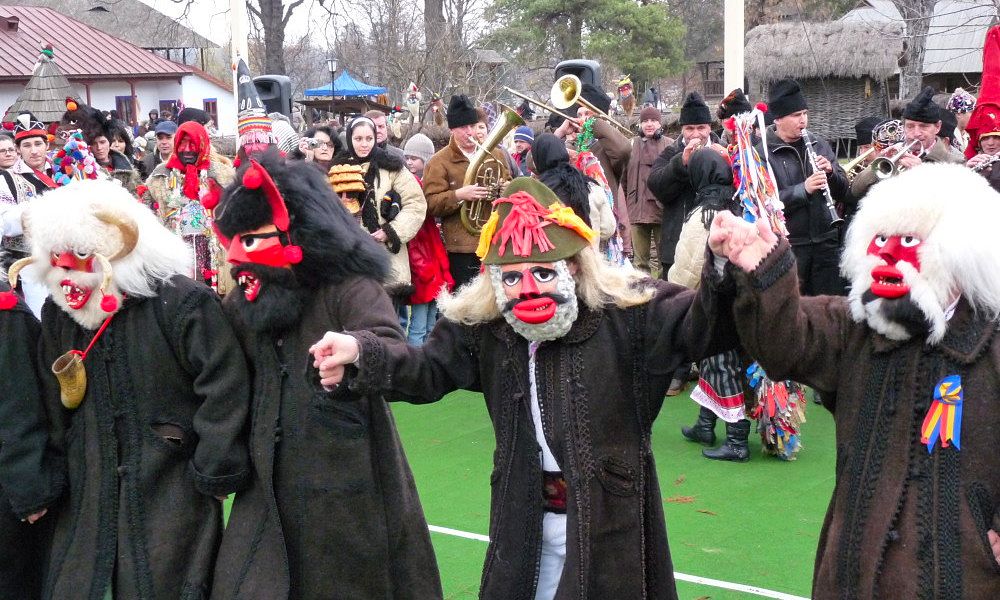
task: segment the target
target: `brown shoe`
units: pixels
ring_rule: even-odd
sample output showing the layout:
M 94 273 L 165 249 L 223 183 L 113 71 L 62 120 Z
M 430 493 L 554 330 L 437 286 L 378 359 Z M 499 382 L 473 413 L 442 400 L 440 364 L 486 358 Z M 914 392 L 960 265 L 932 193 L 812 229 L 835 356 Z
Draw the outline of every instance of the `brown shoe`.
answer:
M 667 397 L 671 397 L 676 396 L 682 393 L 686 387 L 686 383 L 682 380 L 674 378 L 671 382 L 666 394 Z

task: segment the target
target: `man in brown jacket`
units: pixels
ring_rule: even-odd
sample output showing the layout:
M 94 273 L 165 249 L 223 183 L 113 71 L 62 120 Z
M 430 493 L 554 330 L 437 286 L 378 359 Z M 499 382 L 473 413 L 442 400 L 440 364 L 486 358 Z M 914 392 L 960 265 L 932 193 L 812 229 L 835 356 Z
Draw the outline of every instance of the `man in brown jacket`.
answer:
M 450 263 L 450 271 L 457 287 L 467 283 L 479 272 L 480 263 L 475 254 L 479 236 L 466 230 L 461 221 L 460 210 L 463 202 L 488 200 L 490 189 L 474 184 L 462 185 L 471 160 L 477 149 L 474 129 L 479 120 L 479 116 L 471 100 L 466 95 L 454 95 L 450 100 L 447 116 L 451 137 L 448 145 L 433 155 L 425 166 L 423 182 L 429 214 L 441 218 L 444 241 Z M 504 179 L 509 179 L 508 159 L 498 147 L 491 152 L 501 166 Z
M 853 283 L 849 297 L 799 297 L 795 260 L 786 239 L 777 240 L 766 226 L 754 226 L 722 211 L 715 217 L 709 241 L 713 251 L 739 266 L 736 325 L 743 344 L 775 380 L 795 379 L 821 390 L 823 403 L 835 415 L 837 452 L 836 483 L 819 541 L 812 594 L 815 600 L 897 598 L 975 599 L 1000 597 L 1000 452 L 1000 417 L 996 394 L 1000 363 L 1000 279 L 995 274 L 1000 255 L 991 218 L 999 198 L 984 179 L 958 165 L 919 165 L 872 188 L 847 234 L 841 272 Z
M 654 279 L 659 277 L 659 261 L 650 262 L 651 248 L 658 248 L 660 241 L 660 231 L 663 208 L 646 184 L 653 164 L 659 156 L 674 140 L 663 134 L 660 110 L 655 107 L 646 105 L 640 113 L 640 135 L 632 140 L 631 156 L 622 178 L 622 188 L 631 228 L 631 235 L 634 258 L 633 264 L 638 270 L 649 272 Z

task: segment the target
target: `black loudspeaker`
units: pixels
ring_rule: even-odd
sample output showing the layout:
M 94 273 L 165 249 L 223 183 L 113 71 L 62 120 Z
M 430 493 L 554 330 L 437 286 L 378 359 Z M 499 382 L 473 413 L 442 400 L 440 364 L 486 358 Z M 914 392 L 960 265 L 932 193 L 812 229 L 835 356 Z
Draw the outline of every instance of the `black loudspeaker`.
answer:
M 279 112 L 291 119 L 292 107 L 291 85 L 289 77 L 280 75 L 262 75 L 254 78 L 253 82 L 264 105 L 267 112 Z
M 575 75 L 580 79 L 582 83 L 588 83 L 601 87 L 601 67 L 598 61 L 582 59 L 576 59 L 562 61 L 555 67 L 554 80 L 562 76 L 569 74 Z

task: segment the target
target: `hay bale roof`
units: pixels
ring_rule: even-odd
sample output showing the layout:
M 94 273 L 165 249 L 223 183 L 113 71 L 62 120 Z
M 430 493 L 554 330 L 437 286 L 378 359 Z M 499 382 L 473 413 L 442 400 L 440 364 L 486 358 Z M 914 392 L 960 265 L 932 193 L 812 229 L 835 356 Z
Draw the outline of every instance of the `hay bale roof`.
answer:
M 897 72 L 897 61 L 903 50 L 902 27 L 892 23 L 880 24 L 877 30 L 873 25 L 838 21 L 822 23 L 787 22 L 758 26 L 747 33 L 745 51 L 746 71 L 748 76 L 755 81 L 767 82 L 789 77 L 798 79 L 835 77 L 858 78 L 869 76 L 884 80 Z

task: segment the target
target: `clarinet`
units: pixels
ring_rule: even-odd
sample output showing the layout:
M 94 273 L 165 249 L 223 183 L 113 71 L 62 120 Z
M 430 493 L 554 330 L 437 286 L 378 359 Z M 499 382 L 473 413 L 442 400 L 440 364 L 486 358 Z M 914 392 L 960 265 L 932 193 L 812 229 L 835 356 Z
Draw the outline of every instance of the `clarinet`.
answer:
M 823 188 L 824 197 L 829 215 L 831 219 L 831 226 L 836 227 L 843 226 L 844 220 L 838 213 L 828 185 Z M 801 134 L 805 147 L 809 163 L 814 173 L 822 172 L 818 165 L 818 156 L 812 146 L 812 141 L 807 129 L 802 129 Z

